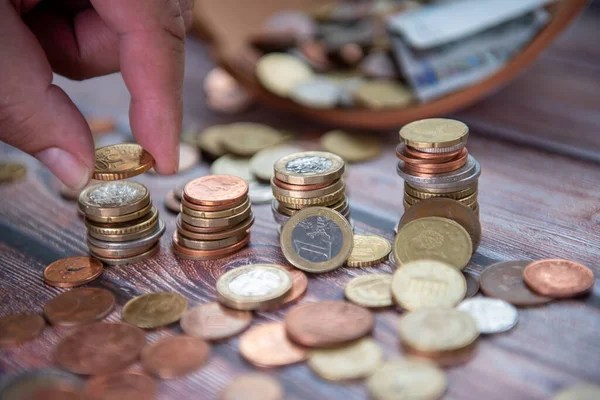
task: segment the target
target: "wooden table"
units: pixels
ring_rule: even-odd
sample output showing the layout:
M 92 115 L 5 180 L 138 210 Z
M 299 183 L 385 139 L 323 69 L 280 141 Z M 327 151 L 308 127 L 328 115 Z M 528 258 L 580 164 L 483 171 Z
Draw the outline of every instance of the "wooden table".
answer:
M 600 13 L 593 7 L 541 57 L 534 67 L 504 89 L 474 107 L 453 115 L 473 127 L 468 149 L 481 163 L 483 172 L 480 182 L 481 219 L 484 233 L 482 243 L 467 269 L 476 275 L 495 261 L 515 259 L 567 258 L 582 262 L 600 276 L 600 171 L 596 163 L 600 158 L 600 49 L 597 44 Z M 600 285 L 596 284 L 593 294 L 582 299 L 558 301 L 540 308 L 520 309 L 520 323 L 509 333 L 481 338 L 477 356 L 466 365 L 450 369 L 447 399 L 547 399 L 560 388 L 584 381 L 600 383 Z M 84 225 L 74 203 L 60 198 L 56 179 L 36 162 L 5 145 L 0 147 L 2 159 L 17 159 L 29 165 L 28 177 L 19 182 L 0 186 L 0 316 L 20 312 L 41 312 L 44 303 L 63 290 L 44 285 L 41 278 L 44 267 L 55 259 L 87 253 Z M 131 297 L 155 291 L 176 291 L 187 297 L 192 305 L 215 300 L 215 281 L 224 271 L 244 264 L 264 262 L 284 263 L 269 205 L 253 206 L 256 217 L 250 246 L 231 257 L 213 262 L 177 261 L 169 247 L 176 217 L 164 208 L 163 198 L 174 185 L 208 173 L 207 163 L 175 177 L 140 176 L 139 181 L 147 184 L 168 228 L 161 242 L 162 252 L 146 262 L 122 267 L 109 267 L 93 285 L 107 288 L 117 295 L 118 306 L 108 319 L 119 320 L 121 308 Z M 350 166 L 346 175 L 357 233 L 376 233 L 393 240 L 393 228 L 402 212 L 402 181 L 396 174 L 394 148 L 398 140 L 396 131 L 379 134 L 386 145 L 384 154 L 375 161 Z M 316 137 L 327 128 L 261 107 L 233 117 L 212 114 L 202 97 L 202 79 L 213 65 L 202 43 L 189 39 L 185 87 L 185 124 L 197 123 L 201 126 L 238 120 L 262 121 L 297 132 L 302 146 L 317 149 Z M 236 375 L 257 369 L 242 360 L 237 350 L 237 338 L 214 345 L 211 359 L 203 369 L 183 379 L 159 382 L 160 399 L 213 399 Z M 368 395 L 362 382 L 335 384 L 318 379 L 305 364 L 266 371 L 283 383 L 289 399 L 363 399 Z M 127 115 L 128 94 L 118 75 L 77 83 L 57 79 L 86 114 Z M 52 365 L 53 347 L 72 329 L 47 327 L 42 337 L 15 348 L 1 350 L 0 369 L 4 375 Z M 353 276 L 375 272 L 392 272 L 395 267 L 388 262 L 375 268 L 355 269 L 346 268 L 310 278 L 308 291 L 302 302 L 343 298 L 343 287 Z M 402 357 L 397 334 L 398 313 L 389 309 L 376 313 L 375 339 L 385 348 L 386 358 Z M 256 313 L 254 324 L 282 319 L 288 308 L 279 311 Z M 147 333 L 148 341 L 182 332 L 177 325 Z

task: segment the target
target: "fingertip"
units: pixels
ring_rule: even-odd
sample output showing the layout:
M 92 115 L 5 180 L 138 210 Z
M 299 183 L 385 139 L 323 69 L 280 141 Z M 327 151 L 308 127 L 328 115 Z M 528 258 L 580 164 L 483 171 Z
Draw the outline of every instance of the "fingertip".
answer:
M 82 189 L 89 181 L 93 172 L 84 162 L 74 155 L 58 147 L 50 147 L 33 155 L 49 168 L 51 172 L 55 174 L 64 184 L 74 189 Z

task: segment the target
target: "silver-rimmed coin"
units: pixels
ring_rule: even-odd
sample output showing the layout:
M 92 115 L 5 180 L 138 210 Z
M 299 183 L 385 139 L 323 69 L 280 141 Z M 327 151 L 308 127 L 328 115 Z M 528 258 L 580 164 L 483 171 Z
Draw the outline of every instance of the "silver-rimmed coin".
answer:
M 113 216 L 119 216 L 131 213 L 139 210 L 146 206 L 150 200 L 148 189 L 142 184 L 132 181 L 109 181 L 86 187 L 80 194 L 78 203 L 80 211 L 86 214 L 91 214 L 102 217 Z
M 401 177 L 411 186 L 417 188 L 423 188 L 427 189 L 431 188 L 435 189 L 440 188 L 463 187 L 472 183 L 481 175 L 481 168 L 479 163 L 469 154 L 466 165 L 457 170 L 452 172 L 440 174 L 434 177 L 420 177 L 403 172 L 404 163 L 401 159 L 397 166 L 397 174 Z
M 159 217 L 156 229 L 142 238 L 130 241 L 116 242 L 111 242 L 100 240 L 88 235 L 87 240 L 93 246 L 101 248 L 116 250 L 137 249 L 149 244 L 158 241 L 165 231 L 166 226 L 163 220 Z
M 458 310 L 469 313 L 475 320 L 481 334 L 490 334 L 504 332 L 510 330 L 517 324 L 518 318 L 518 313 L 516 308 L 504 300 L 481 297 L 475 297 L 463 301 L 457 307 Z
M 310 80 L 302 82 L 294 87 L 291 92 L 289 97 L 296 102 L 303 105 L 314 108 L 333 108 L 339 103 L 342 93 L 342 88 L 333 81 L 323 77 L 316 77 Z
M 249 189 L 248 196 L 252 204 L 266 204 L 270 203 L 274 199 L 272 190 L 270 185 L 258 183 L 259 182 L 249 182 Z
M 94 256 L 106 264 L 111 265 L 121 265 L 130 264 L 142 261 L 146 259 L 155 255 L 160 249 L 160 243 L 157 244 L 147 251 L 143 253 L 131 257 L 121 258 L 108 258 L 102 257 L 92 253 Z

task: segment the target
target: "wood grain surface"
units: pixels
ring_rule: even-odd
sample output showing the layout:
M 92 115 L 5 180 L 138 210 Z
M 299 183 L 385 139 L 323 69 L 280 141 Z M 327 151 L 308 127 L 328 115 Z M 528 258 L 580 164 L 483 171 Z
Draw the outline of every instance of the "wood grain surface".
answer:
M 591 9 L 527 73 L 485 101 L 456 115 L 474 128 L 467 147 L 481 163 L 480 195 L 483 241 L 466 270 L 477 275 L 495 261 L 515 259 L 568 258 L 589 266 L 600 277 L 600 169 L 592 160 L 600 160 L 600 52 L 597 45 L 598 8 Z M 600 284 L 596 284 L 592 294 L 583 298 L 556 302 L 539 308 L 521 309 L 517 327 L 508 333 L 481 338 L 477 356 L 466 365 L 449 369 L 449 388 L 445 399 L 547 399 L 559 389 L 580 382 L 600 382 Z M 77 213 L 76 203 L 60 198 L 58 181 L 37 162 L 6 145 L 0 145 L 1 160 L 18 160 L 28 165 L 28 177 L 18 182 L 0 186 L 0 316 L 20 312 L 41 312 L 45 302 L 64 290 L 46 286 L 41 279 L 44 266 L 62 257 L 87 254 L 84 223 Z M 119 304 L 108 320 L 120 320 L 121 307 L 133 296 L 156 291 L 176 291 L 187 297 L 192 305 L 215 300 L 215 280 L 226 270 L 249 263 L 284 263 L 269 205 L 253 206 L 256 217 L 250 246 L 230 257 L 212 262 L 178 261 L 169 250 L 176 217 L 164 208 L 163 198 L 177 184 L 208 173 L 207 162 L 189 171 L 169 178 L 146 174 L 135 179 L 147 185 L 167 227 L 158 255 L 142 263 L 119 267 L 107 267 L 101 278 L 90 285 L 111 289 Z M 402 213 L 402 180 L 395 174 L 397 132 L 376 133 L 385 144 L 385 153 L 374 161 L 349 166 L 347 174 L 348 189 L 357 233 L 375 233 L 393 240 L 393 228 Z M 327 128 L 259 106 L 234 117 L 214 114 L 207 108 L 202 95 L 202 79 L 213 65 L 204 46 L 190 38 L 186 63 L 185 98 L 185 125 L 205 126 L 237 120 L 263 121 L 296 133 L 300 144 L 308 149 L 318 148 L 317 136 Z M 204 368 L 186 378 L 159 382 L 159 399 L 214 399 L 235 376 L 257 369 L 240 358 L 237 338 L 213 345 L 212 357 Z M 305 364 L 264 371 L 280 380 L 289 399 L 363 399 L 368 396 L 362 382 L 330 383 L 317 378 Z M 85 113 L 118 116 L 121 125 L 126 118 L 129 97 L 118 75 L 78 83 L 56 78 Z M 47 327 L 40 338 L 13 348 L 0 350 L 0 374 L 6 375 L 53 365 L 53 347 L 72 329 Z M 343 298 L 343 287 L 353 276 L 375 272 L 392 272 L 395 268 L 389 262 L 373 268 L 342 268 L 330 273 L 309 277 L 308 291 L 302 302 Z M 402 357 L 397 334 L 398 313 L 390 309 L 376 312 L 375 339 L 385 348 L 386 358 Z M 253 324 L 282 319 L 289 306 L 278 311 L 256 313 Z M 182 332 L 178 325 L 147 332 L 147 342 Z

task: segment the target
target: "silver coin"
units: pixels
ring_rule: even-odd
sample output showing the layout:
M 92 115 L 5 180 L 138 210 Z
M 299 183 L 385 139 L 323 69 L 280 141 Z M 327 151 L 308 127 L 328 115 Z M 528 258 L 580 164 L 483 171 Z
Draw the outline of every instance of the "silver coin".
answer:
M 336 106 L 340 101 L 342 90 L 335 82 L 327 78 L 321 77 L 318 77 L 302 82 L 294 87 L 291 92 L 289 97 L 296 102 L 313 108 L 331 108 Z
M 448 147 L 423 148 L 414 148 L 415 150 L 426 153 L 444 153 L 457 151 L 463 149 L 465 146 L 466 142 L 461 142 L 461 143 Z
M 468 313 L 474 318 L 482 334 L 490 334 L 508 331 L 516 325 L 518 320 L 518 313 L 516 308 L 504 300 L 481 297 L 475 297 L 470 299 L 465 300 L 458 305 L 457 309 Z
M 347 107 L 351 107 L 355 105 L 354 97 L 357 90 L 365 81 L 362 77 L 353 77 L 345 79 L 339 81 L 338 84 L 341 90 L 339 103 L 343 106 Z
M 157 228 L 147 236 L 139 239 L 129 241 L 119 242 L 111 242 L 100 240 L 88 235 L 87 239 L 89 243 L 96 247 L 117 250 L 122 250 L 140 248 L 144 246 L 157 241 L 165 232 L 166 226 L 163 220 L 160 217 L 158 220 Z
M 266 204 L 272 202 L 273 198 L 273 194 L 270 185 L 265 184 L 261 184 L 257 182 L 250 182 L 249 187 L 248 196 L 252 204 Z
M 411 186 L 416 188 L 435 189 L 462 187 L 469 185 L 479 178 L 481 171 L 480 165 L 475 158 L 469 155 L 466 164 L 458 170 L 452 172 L 440 174 L 434 177 L 419 177 L 403 172 L 404 161 L 400 160 L 397 166 L 397 174 L 401 177 Z

